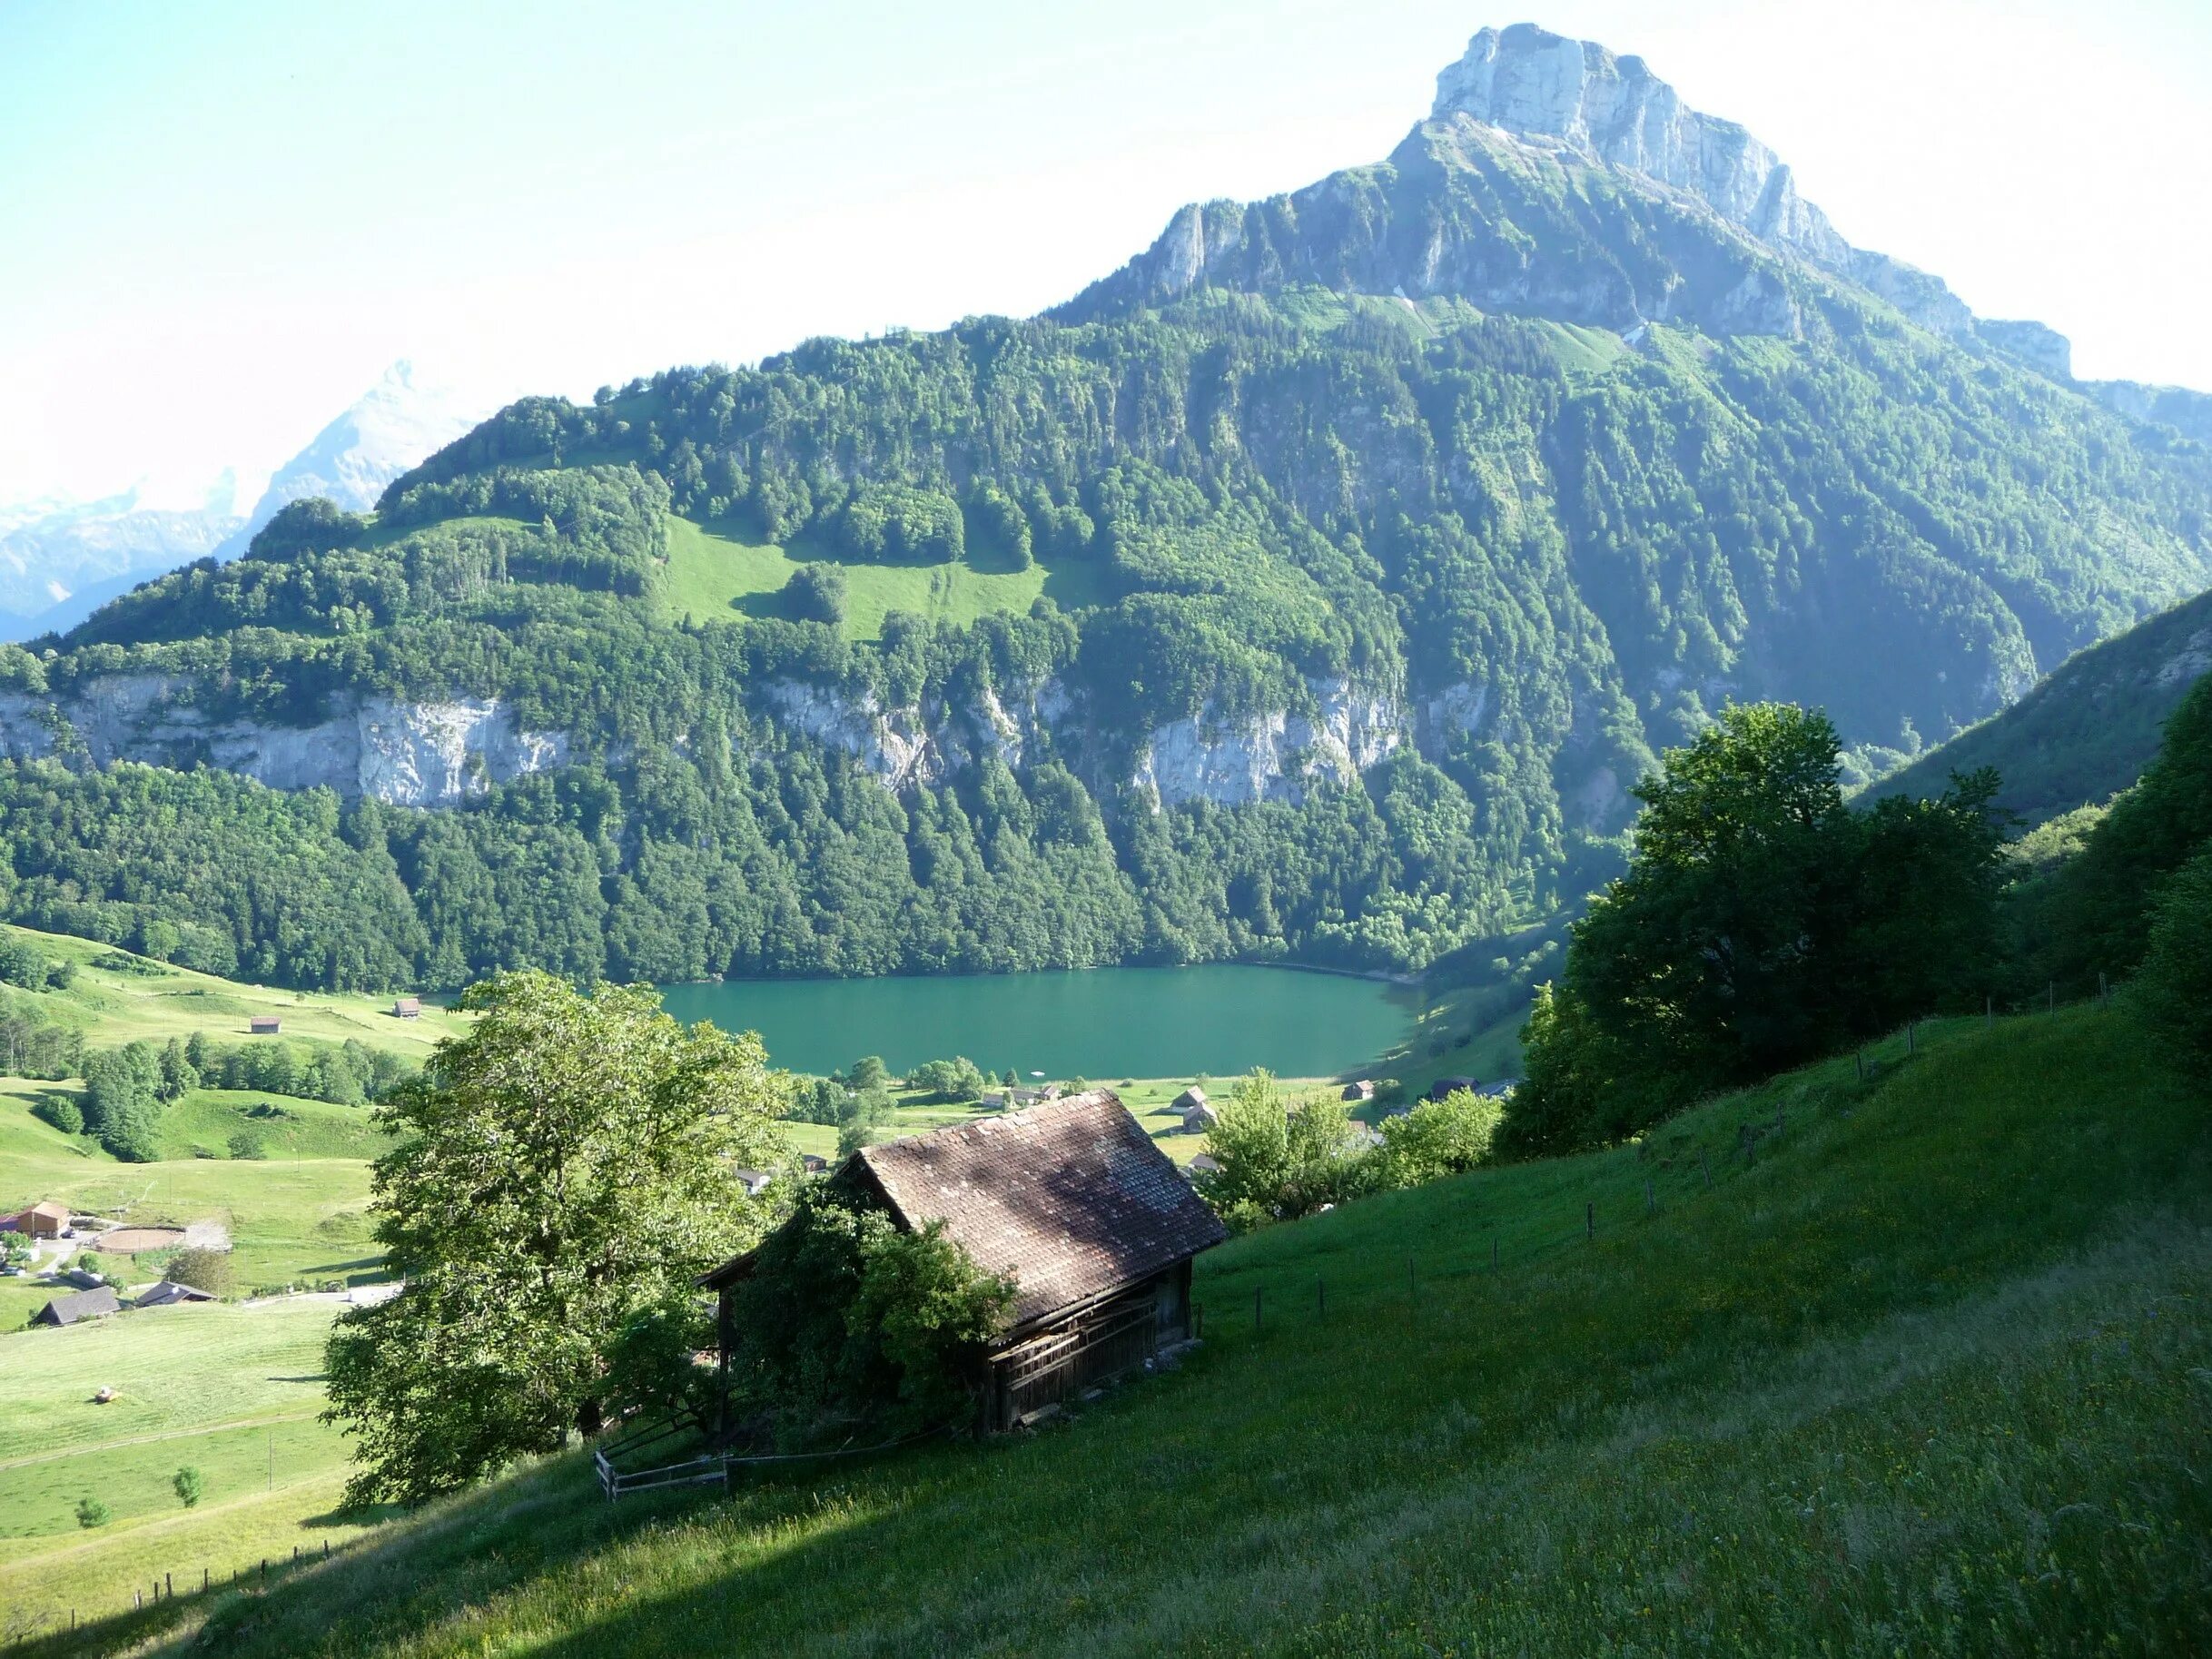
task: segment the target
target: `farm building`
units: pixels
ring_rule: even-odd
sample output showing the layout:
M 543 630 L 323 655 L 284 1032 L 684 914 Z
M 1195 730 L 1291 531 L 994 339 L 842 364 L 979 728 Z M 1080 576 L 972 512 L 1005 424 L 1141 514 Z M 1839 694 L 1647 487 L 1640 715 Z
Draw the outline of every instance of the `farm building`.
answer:
M 131 1305 L 134 1308 L 171 1306 L 182 1303 L 211 1302 L 216 1299 L 212 1293 L 191 1285 L 163 1279 L 134 1298 Z
M 1195 1084 L 1187 1088 L 1170 1102 L 1170 1111 L 1183 1115 L 1195 1109 L 1205 1107 L 1208 1103 L 1207 1092 L 1200 1087 Z
M 1186 1169 L 1192 1176 L 1219 1173 L 1223 1167 L 1219 1160 L 1208 1154 L 1201 1153 L 1190 1160 Z
M 820 1155 L 810 1153 L 802 1154 L 801 1161 L 804 1171 L 808 1174 L 815 1174 L 825 1172 L 829 1165 L 827 1160 Z
M 280 1017 L 272 1015 L 254 1015 L 250 1018 L 249 1031 L 252 1035 L 274 1035 L 281 1032 L 281 1022 Z
M 1376 1092 L 1376 1087 L 1372 1081 L 1359 1080 L 1346 1083 L 1340 1097 L 1344 1102 L 1358 1103 L 1373 1100 Z
M 113 1288 L 102 1287 L 83 1290 L 52 1299 L 34 1317 L 32 1322 L 58 1328 L 70 1326 L 85 1319 L 113 1315 L 120 1310 L 119 1301 Z
M 422 1008 L 420 999 L 412 996 L 403 996 L 396 1000 L 392 1010 L 393 1017 L 407 1020 L 420 1019 Z
M 748 1196 L 757 1197 L 768 1188 L 774 1179 L 772 1172 L 751 1169 L 737 1169 L 731 1171 L 744 1185 Z
M 70 1211 L 67 1206 L 53 1200 L 43 1200 L 5 1220 L 6 1228 L 34 1239 L 60 1237 L 70 1227 Z
M 1014 1427 L 1042 1408 L 1141 1365 L 1190 1336 L 1191 1259 L 1227 1237 L 1224 1229 L 1111 1090 L 1097 1090 L 1001 1117 L 962 1123 L 858 1150 L 834 1176 L 908 1230 L 936 1221 L 983 1271 L 1012 1279 L 1017 1293 L 1009 1328 L 992 1346 L 977 1386 L 980 1424 L 988 1432 Z M 700 1281 L 720 1294 L 722 1345 L 726 1358 L 734 1344 L 733 1292 L 752 1269 L 748 1251 Z
M 1477 1091 L 1480 1087 L 1479 1080 L 1469 1076 L 1452 1076 L 1438 1078 L 1429 1088 L 1427 1098 L 1433 1101 L 1440 1101 L 1455 1092 Z
M 1202 1101 L 1181 1111 L 1181 1131 L 1187 1133 L 1203 1133 L 1220 1121 L 1219 1112 L 1211 1104 Z

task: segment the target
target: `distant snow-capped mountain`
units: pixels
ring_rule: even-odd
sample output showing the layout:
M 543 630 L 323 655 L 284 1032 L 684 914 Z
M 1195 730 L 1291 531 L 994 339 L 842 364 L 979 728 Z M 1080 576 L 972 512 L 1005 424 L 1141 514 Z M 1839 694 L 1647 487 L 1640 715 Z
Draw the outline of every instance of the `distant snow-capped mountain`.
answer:
M 209 554 L 227 559 L 243 552 L 255 531 L 291 501 L 321 494 L 355 511 L 370 508 L 387 482 L 469 429 L 489 408 L 420 377 L 410 363 L 402 360 L 272 475 L 250 513 L 240 511 L 236 474 L 227 470 L 199 508 L 157 508 L 144 505 L 137 489 L 92 501 L 44 500 L 0 508 L 0 637 L 19 640 L 66 630 L 102 604 L 143 581 Z

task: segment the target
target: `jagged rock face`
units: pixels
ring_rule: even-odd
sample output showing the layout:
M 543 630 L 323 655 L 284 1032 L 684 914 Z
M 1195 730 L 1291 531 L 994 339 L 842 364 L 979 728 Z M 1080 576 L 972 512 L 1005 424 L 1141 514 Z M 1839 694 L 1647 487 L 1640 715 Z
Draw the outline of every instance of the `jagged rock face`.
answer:
M 1338 679 L 1308 682 L 1317 705 L 1313 714 L 1271 711 L 1235 721 L 1205 716 L 1180 720 L 1152 730 L 1139 750 L 1130 782 L 1135 793 L 1156 811 L 1199 800 L 1235 806 L 1269 801 L 1297 803 L 1312 783 L 1326 781 L 1348 785 L 1397 750 L 1403 739 L 1403 710 L 1396 697 Z
M 116 675 L 88 681 L 76 695 L 60 703 L 18 692 L 0 693 L 0 753 L 11 759 L 36 759 L 80 748 L 97 765 L 126 760 L 179 767 L 202 764 L 282 789 L 329 787 L 343 795 L 412 806 L 451 806 L 482 795 L 496 785 L 567 764 L 571 746 L 566 734 L 525 731 L 499 699 L 456 699 L 435 703 L 400 703 L 381 697 L 362 698 L 313 726 L 282 726 L 245 720 L 212 721 L 182 696 L 187 682 L 157 675 Z
M 1835 230 L 1820 209 L 1799 195 L 1791 168 L 1739 123 L 1692 109 L 1637 56 L 1617 56 L 1597 43 L 1567 39 L 1527 24 L 1477 32 L 1462 59 L 1440 72 L 1433 120 L 1462 116 L 1524 137 L 1554 139 L 1567 153 L 1643 176 L 1694 199 L 1761 241 L 1867 287 L 1926 327 L 1956 336 L 1972 331 L 1972 315 L 1940 280 L 1887 256 L 1854 248 Z
M 786 679 L 762 687 L 762 702 L 776 723 L 851 757 L 894 792 L 935 785 L 975 766 L 987 755 L 1012 769 L 1020 767 L 1038 754 L 1042 741 L 1072 706 L 1067 692 L 1053 680 L 1007 705 L 995 689 L 987 687 L 973 706 L 953 710 L 932 704 L 884 708 L 871 693 L 854 697 L 835 687 Z
M 1852 247 L 1796 189 L 1790 168 L 1741 125 L 1692 109 L 1637 57 L 1617 57 L 1602 46 L 1518 25 L 1477 33 L 1463 57 L 1440 74 L 1434 109 L 1382 166 L 1348 170 L 1293 194 L 1249 204 L 1220 202 L 1181 209 L 1151 249 L 1052 315 L 1075 321 L 1164 302 L 1204 286 L 1265 291 L 1300 281 L 1369 294 L 1448 295 L 1492 309 L 1630 331 L 1645 322 L 1672 322 L 1722 334 L 1798 335 L 1802 321 L 1782 255 L 1859 283 L 1927 328 L 1960 338 L 1974 333 L 1973 315 L 1939 279 L 1884 255 Z M 1600 212 L 1590 207 L 1594 189 L 1613 197 Z

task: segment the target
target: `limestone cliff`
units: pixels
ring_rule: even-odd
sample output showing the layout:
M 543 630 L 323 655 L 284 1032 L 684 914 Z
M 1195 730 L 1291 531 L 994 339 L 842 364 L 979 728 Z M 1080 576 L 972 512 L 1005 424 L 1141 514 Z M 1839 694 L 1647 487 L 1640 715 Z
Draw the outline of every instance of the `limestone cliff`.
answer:
M 212 719 L 195 704 L 189 682 L 160 675 L 111 675 L 89 680 L 72 696 L 55 700 L 16 691 L 0 693 L 0 756 L 21 760 L 78 753 L 100 765 L 122 759 L 177 767 L 205 765 L 283 789 L 329 787 L 344 795 L 413 806 L 450 806 L 480 796 L 496 785 L 566 764 L 571 746 L 566 734 L 523 731 L 509 708 L 495 698 L 411 703 L 374 696 L 348 701 L 321 722 L 299 727 L 240 718 Z

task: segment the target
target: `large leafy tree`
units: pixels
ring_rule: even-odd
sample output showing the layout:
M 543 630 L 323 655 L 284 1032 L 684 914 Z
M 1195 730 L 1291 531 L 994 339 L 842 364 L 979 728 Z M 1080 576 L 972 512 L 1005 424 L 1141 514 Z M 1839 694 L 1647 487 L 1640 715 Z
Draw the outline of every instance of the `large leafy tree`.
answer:
M 695 1276 L 750 1239 L 759 1219 L 736 1171 L 779 1155 L 773 1122 L 784 1101 L 758 1039 L 676 1024 L 648 989 L 597 984 L 585 993 L 542 972 L 505 973 L 467 992 L 460 1005 L 480 1016 L 467 1035 L 442 1043 L 421 1075 L 397 1089 L 377 1111 L 379 1123 L 401 1140 L 374 1170 L 375 1235 L 407 1287 L 387 1303 L 342 1313 L 328 1344 L 329 1417 L 358 1438 L 349 1502 L 415 1501 L 480 1477 L 518 1457 L 557 1449 L 572 1431 L 593 1433 L 621 1403 L 614 1358 L 657 1312 L 686 1306 Z
M 1529 1070 L 1505 1126 L 1505 1142 L 1521 1151 L 1560 1150 L 1631 1133 L 1702 1091 L 1763 1076 L 1980 988 L 1992 964 L 1998 835 L 1988 811 L 1995 775 L 1960 778 L 1936 802 L 1889 799 L 1855 812 L 1842 798 L 1838 735 L 1825 716 L 1787 705 L 1733 706 L 1635 790 L 1644 804 L 1630 870 L 1597 897 L 1574 931 L 1565 982 L 1542 997 L 1526 1032 Z

